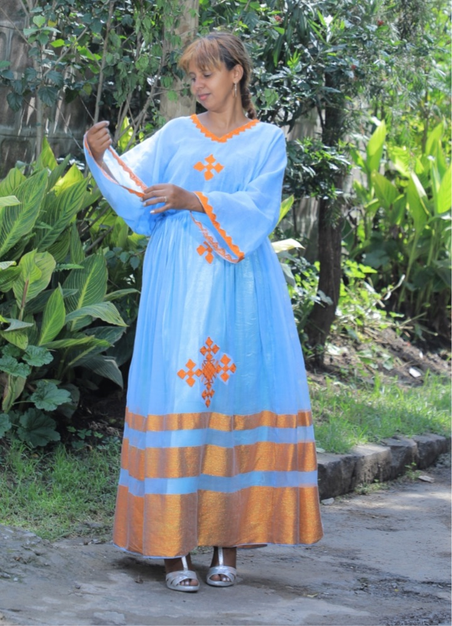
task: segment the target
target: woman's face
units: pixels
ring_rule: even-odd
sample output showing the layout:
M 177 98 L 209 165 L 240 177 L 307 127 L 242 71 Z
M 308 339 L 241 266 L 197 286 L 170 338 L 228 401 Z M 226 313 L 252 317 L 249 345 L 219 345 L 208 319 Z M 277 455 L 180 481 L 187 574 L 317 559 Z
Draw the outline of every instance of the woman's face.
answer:
M 204 108 L 210 111 L 221 111 L 233 103 L 234 95 L 234 83 L 239 83 L 241 77 L 243 73 L 241 66 L 235 66 L 232 70 L 228 70 L 223 62 L 220 69 L 202 70 L 192 61 L 189 66 L 188 71 L 190 82 L 191 91 Z M 239 96 L 239 86 L 237 85 L 238 94 Z

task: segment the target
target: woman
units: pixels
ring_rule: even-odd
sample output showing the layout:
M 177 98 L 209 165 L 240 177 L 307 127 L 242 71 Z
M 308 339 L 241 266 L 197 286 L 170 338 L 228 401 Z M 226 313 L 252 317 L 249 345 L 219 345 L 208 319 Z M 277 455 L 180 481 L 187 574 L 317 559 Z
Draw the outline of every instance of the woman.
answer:
M 268 238 L 278 219 L 286 160 L 284 135 L 278 127 L 258 121 L 249 94 L 250 63 L 241 40 L 228 33 L 213 33 L 190 44 L 179 63 L 189 76 L 192 92 L 206 112 L 172 120 L 165 127 L 120 158 L 112 149 L 106 121 L 93 125 L 85 139 L 87 161 L 105 198 L 136 232 L 151 236 L 144 263 L 143 282 L 134 353 L 130 370 L 121 468 L 114 528 L 114 543 L 123 550 L 165 560 L 167 585 L 171 589 L 190 592 L 199 590 L 199 582 L 190 564 L 189 553 L 200 544 L 216 546 L 206 582 L 214 586 L 230 586 L 236 581 L 236 547 L 264 544 L 312 544 L 322 537 L 318 501 L 316 456 L 305 370 L 284 278 Z

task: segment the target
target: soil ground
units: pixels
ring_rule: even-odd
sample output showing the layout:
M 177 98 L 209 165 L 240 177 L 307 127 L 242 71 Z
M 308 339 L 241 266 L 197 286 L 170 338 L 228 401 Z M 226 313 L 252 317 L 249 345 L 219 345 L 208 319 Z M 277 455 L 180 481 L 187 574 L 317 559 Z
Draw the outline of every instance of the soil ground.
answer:
M 0 625 L 59 626 L 116 625 L 286 625 L 371 626 L 450 625 L 450 456 L 443 456 L 437 465 L 424 472 L 433 482 L 417 479 L 392 482 L 383 489 L 368 494 L 343 497 L 322 508 L 325 536 L 317 545 L 299 548 L 275 546 L 252 550 L 240 550 L 238 558 L 239 582 L 234 588 L 210 588 L 203 582 L 210 560 L 211 549 L 199 549 L 193 556 L 193 563 L 201 578 L 201 588 L 197 594 L 178 593 L 165 589 L 163 561 L 148 561 L 119 552 L 112 544 L 74 538 L 51 544 L 20 530 L 0 526 Z

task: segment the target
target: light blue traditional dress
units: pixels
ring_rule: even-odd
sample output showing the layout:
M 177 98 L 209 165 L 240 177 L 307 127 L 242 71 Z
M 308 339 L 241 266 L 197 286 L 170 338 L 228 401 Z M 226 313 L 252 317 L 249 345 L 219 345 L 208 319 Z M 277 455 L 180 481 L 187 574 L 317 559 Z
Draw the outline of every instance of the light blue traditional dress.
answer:
M 239 546 L 257 544 L 312 544 L 321 538 L 315 445 L 305 369 L 283 273 L 268 237 L 278 221 L 286 159 L 284 135 L 276 126 L 252 120 L 222 138 L 209 133 L 196 115 L 172 120 L 150 138 L 120 157 L 110 149 L 104 159 L 115 180 L 96 165 L 85 142 L 87 162 L 105 198 L 134 231 L 151 236 L 144 263 L 143 281 L 134 351 L 129 377 L 126 416 L 113 540 L 119 548 L 148 557 L 169 558 L 185 555 L 198 546 Z M 154 216 L 141 200 L 143 189 L 159 183 L 171 183 L 197 194 L 206 213 L 172 210 Z

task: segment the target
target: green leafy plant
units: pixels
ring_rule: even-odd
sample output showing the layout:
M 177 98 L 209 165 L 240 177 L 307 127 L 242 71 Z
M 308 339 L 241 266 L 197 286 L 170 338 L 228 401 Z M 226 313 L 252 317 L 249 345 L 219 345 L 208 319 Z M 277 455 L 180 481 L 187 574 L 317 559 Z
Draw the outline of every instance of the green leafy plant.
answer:
M 414 318 L 424 318 L 432 329 L 443 330 L 448 327 L 445 321 L 447 309 L 450 305 L 451 188 L 451 169 L 442 146 L 443 124 L 436 126 L 429 134 L 423 151 L 419 155 L 411 154 L 403 147 L 386 144 L 386 125 L 380 123 L 367 143 L 365 154 L 354 150 L 353 159 L 365 177 L 363 181 L 355 181 L 354 185 L 361 207 L 357 207 L 355 216 L 351 216 L 356 225 L 346 233 L 346 243 L 352 259 L 359 259 L 380 273 L 374 287 L 379 289 L 394 283 L 402 284 L 402 288 L 393 297 L 393 309 Z M 385 171 L 381 173 L 382 164 Z
M 170 99 L 177 100 L 178 94 L 174 89 L 176 54 L 181 45 L 181 38 L 176 33 L 176 28 L 183 15 L 184 4 L 173 0 L 154 2 L 147 0 L 130 0 L 126 2 L 111 0 L 94 0 L 87 2 L 80 0 L 29 0 L 21 3 L 25 24 L 21 29 L 0 6 L 0 16 L 16 31 L 16 35 L 27 51 L 30 62 L 22 71 L 13 70 L 11 61 L 0 61 L 0 81 L 8 87 L 7 102 L 15 112 L 30 104 L 35 108 L 37 120 L 36 155 L 40 154 L 44 138 L 45 119 L 54 117 L 57 104 L 63 102 L 67 104 L 84 101 L 95 123 L 102 116 L 111 121 L 111 128 L 116 144 L 122 135 L 127 138 L 126 145 L 130 145 L 143 130 L 160 126 L 165 121 L 159 110 L 160 98 L 164 92 Z M 64 110 L 59 107 L 59 116 L 64 115 Z
M 85 254 L 78 230 L 77 218 L 98 201 L 98 193 L 90 190 L 90 183 L 73 164 L 67 171 L 67 161 L 58 165 L 47 143 L 28 177 L 15 167 L 0 184 L 0 197 L 4 200 L 0 209 L 0 384 L 2 391 L 2 413 L 0 417 L 0 436 L 10 431 L 32 446 L 42 445 L 59 438 L 54 417 L 56 412 L 69 417 L 77 406 L 80 394 L 80 371 L 89 371 L 122 386 L 122 375 L 113 356 L 105 353 L 120 339 L 127 325 L 112 301 L 137 290 L 132 288 L 108 292 L 108 273 L 106 259 L 101 249 Z

